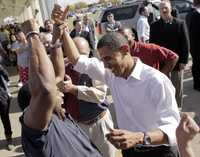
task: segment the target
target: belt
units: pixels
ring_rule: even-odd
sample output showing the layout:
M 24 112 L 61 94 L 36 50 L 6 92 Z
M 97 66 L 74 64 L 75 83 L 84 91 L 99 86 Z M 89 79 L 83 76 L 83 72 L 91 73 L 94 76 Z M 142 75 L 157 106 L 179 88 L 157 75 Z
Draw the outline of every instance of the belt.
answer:
M 79 123 L 82 123 L 86 125 L 90 125 L 95 123 L 99 120 L 103 118 L 106 114 L 107 111 L 104 111 L 102 112 L 96 117 L 90 120 L 86 121 L 82 121 Z
M 134 151 L 137 152 L 145 152 L 154 151 L 165 150 L 165 151 L 170 149 L 170 146 L 166 145 L 156 145 L 158 146 L 152 145 L 142 145 L 138 144 L 140 145 L 136 145 L 136 147 L 134 147 Z

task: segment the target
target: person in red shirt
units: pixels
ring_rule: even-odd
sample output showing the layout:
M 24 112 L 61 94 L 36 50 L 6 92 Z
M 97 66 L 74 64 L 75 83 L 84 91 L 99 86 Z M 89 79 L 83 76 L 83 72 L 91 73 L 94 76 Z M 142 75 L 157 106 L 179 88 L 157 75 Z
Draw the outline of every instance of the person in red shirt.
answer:
M 133 39 L 135 39 L 135 36 L 131 29 L 127 28 L 124 28 L 121 32 L 128 40 L 131 46 L 131 50 L 130 50 L 132 55 L 141 59 L 142 62 L 162 72 L 168 76 L 168 77 L 170 76 L 170 72 L 172 71 L 178 60 L 178 55 L 172 51 L 166 48 L 159 46 L 155 44 L 150 44 L 139 42 L 137 42 Z

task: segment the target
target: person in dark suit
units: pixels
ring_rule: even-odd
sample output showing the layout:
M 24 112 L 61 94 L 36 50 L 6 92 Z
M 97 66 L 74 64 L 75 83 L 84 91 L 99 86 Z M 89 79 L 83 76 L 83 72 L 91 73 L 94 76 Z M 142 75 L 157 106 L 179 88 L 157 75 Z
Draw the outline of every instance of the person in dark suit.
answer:
M 70 36 L 73 38 L 79 36 L 85 38 L 88 42 L 91 49 L 94 50 L 95 48 L 95 43 L 92 32 L 85 31 L 81 28 L 83 28 L 81 19 L 77 18 L 79 19 L 74 20 L 73 23 L 74 29 L 71 31 Z
M 193 88 L 198 91 L 200 91 L 200 37 L 199 39 L 200 31 L 200 0 L 194 0 L 194 5 L 196 6 L 191 12 L 187 14 L 186 19 L 187 26 L 190 40 L 190 51 L 192 58 L 193 63 L 192 67 L 193 83 Z
M 172 8 L 171 4 L 169 0 L 163 0 L 160 4 L 160 8 L 159 6 L 161 18 L 150 26 L 150 43 L 154 43 L 169 49 L 175 52 L 179 57 L 179 59 L 175 67 L 171 73 L 171 78 L 172 82 L 176 89 L 176 99 L 179 107 L 182 107 L 183 83 L 183 71 L 188 61 L 188 57 L 189 47 L 188 38 L 184 21 L 183 21 L 172 16 L 171 12 Z

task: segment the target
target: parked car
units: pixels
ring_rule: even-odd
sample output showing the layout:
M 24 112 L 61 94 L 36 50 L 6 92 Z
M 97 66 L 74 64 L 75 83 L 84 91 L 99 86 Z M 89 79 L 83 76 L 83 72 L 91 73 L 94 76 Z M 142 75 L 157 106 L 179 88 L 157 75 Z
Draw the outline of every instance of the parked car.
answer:
M 189 0 L 171 0 L 171 2 L 172 6 L 176 8 L 178 10 L 179 18 L 183 19 L 184 21 L 185 19 L 185 17 L 189 11 L 190 12 L 194 7 L 193 2 Z
M 143 3 L 147 1 L 144 1 L 138 0 L 130 4 L 126 5 L 117 6 L 117 7 L 108 8 L 102 11 L 99 17 L 97 27 L 98 25 L 99 33 L 101 34 L 105 33 L 105 29 L 104 28 L 105 24 L 107 21 L 107 16 L 109 12 L 113 13 L 116 21 L 120 21 L 122 25 L 122 27 L 127 27 L 132 28 L 133 31 L 136 35 L 137 37 L 136 29 L 137 21 L 139 17 L 139 9 L 142 5 L 146 4 L 152 14 L 154 19 L 159 19 L 160 16 L 159 9 L 158 5 L 159 7 L 160 0 L 158 0 L 148 1 L 148 3 Z

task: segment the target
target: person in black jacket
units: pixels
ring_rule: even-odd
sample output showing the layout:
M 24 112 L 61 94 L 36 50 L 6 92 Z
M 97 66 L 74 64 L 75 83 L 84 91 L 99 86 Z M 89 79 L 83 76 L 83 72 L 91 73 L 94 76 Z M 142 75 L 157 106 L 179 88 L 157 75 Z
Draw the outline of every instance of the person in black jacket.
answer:
M 171 4 L 169 0 L 163 0 L 160 4 L 160 12 L 161 16 L 160 20 L 157 21 L 153 23 L 150 27 L 150 43 L 154 43 L 167 48 L 175 52 L 179 57 L 179 59 L 176 65 L 171 74 L 171 78 L 172 82 L 176 89 L 176 99 L 179 107 L 182 107 L 183 83 L 183 71 L 188 61 L 189 44 L 184 21 L 178 19 L 172 16 L 171 12 L 172 10 Z
M 193 83 L 193 88 L 198 91 L 200 91 L 200 37 L 199 39 L 200 31 L 200 0 L 194 0 L 194 5 L 196 6 L 186 17 L 186 21 L 189 35 L 190 41 L 190 51 L 192 58 L 193 63 L 192 67 Z
M 95 43 L 92 32 L 85 31 L 82 29 L 83 25 L 82 27 L 82 23 L 81 19 L 77 18 L 79 19 L 74 20 L 73 23 L 74 29 L 71 31 L 70 36 L 73 38 L 77 36 L 79 36 L 85 38 L 88 42 L 91 49 L 94 50 L 95 48 Z
M 0 115 L 2 123 L 3 123 L 4 131 L 7 143 L 7 148 L 8 150 L 12 150 L 14 146 L 13 147 L 12 140 L 12 133 L 11 124 L 9 116 L 10 100 L 10 98 L 8 94 L 7 87 L 7 81 L 9 80 L 7 71 L 0 65 Z

